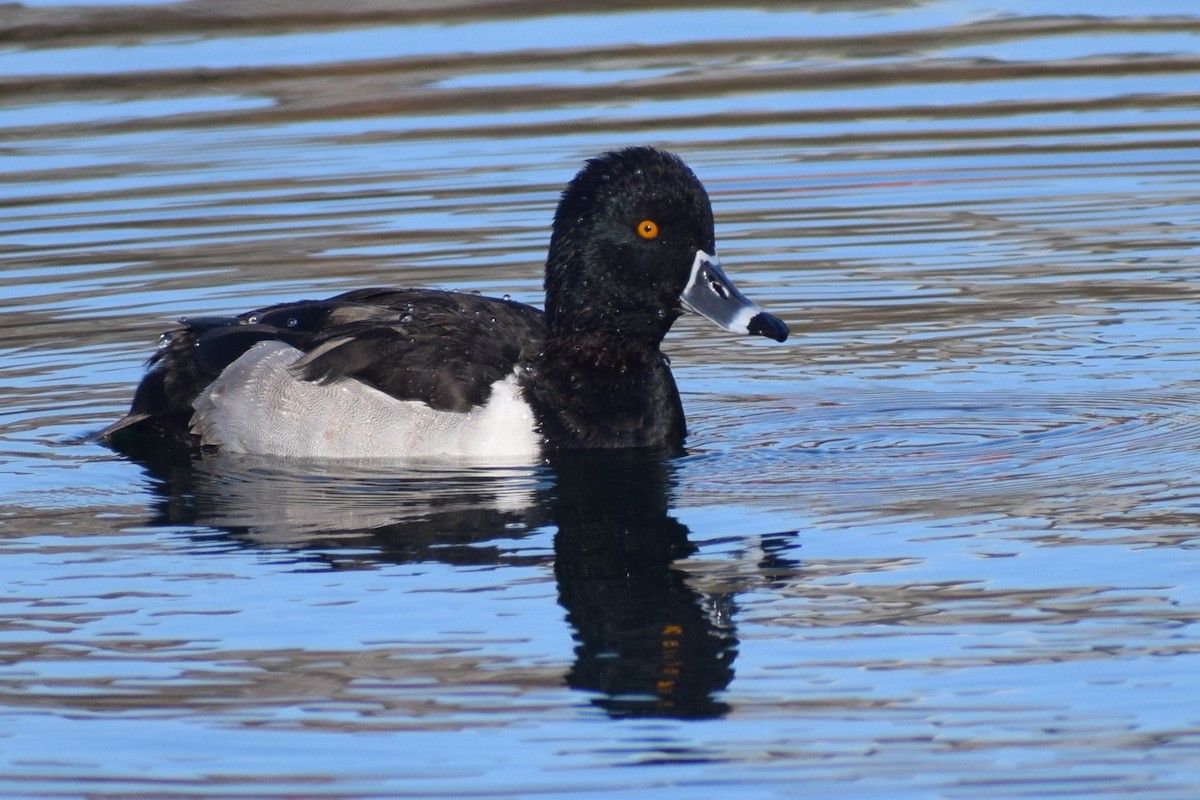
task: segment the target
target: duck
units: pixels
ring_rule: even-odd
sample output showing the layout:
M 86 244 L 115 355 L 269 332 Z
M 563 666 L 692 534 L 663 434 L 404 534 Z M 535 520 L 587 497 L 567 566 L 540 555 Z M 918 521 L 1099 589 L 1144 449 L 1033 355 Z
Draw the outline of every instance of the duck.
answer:
M 286 302 L 232 316 L 185 318 L 162 336 L 125 416 L 96 434 L 111 445 L 127 437 L 165 441 L 200 450 L 296 458 L 468 458 L 536 460 L 556 451 L 625 448 L 682 448 L 687 432 L 681 398 L 661 343 L 674 323 L 685 311 L 701 315 L 729 332 L 785 342 L 789 326 L 747 299 L 726 275 L 717 253 L 712 207 L 704 185 L 678 155 L 654 147 L 634 146 L 589 158 L 562 192 L 554 215 L 544 274 L 544 311 L 508 298 L 439 289 L 362 288 L 324 299 Z

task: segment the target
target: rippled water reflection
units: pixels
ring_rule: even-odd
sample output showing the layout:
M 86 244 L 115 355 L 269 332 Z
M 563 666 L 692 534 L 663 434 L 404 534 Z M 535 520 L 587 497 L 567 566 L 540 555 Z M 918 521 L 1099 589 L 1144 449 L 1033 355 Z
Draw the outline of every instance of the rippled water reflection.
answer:
M 1150 0 L 1128 9 L 1078 2 L 765 3 L 753 8 L 682 5 L 608 12 L 507 2 L 382 5 L 352 0 L 338 4 L 17 5 L 0 11 L 0 366 L 0 793 L 7 797 L 499 797 L 639 790 L 684 797 L 735 788 L 739 797 L 1195 796 L 1200 787 L 1200 712 L 1196 712 L 1198 471 L 1193 373 L 1200 362 L 1193 283 L 1200 226 L 1199 18 L 1191 3 Z M 435 464 L 292 464 L 246 459 L 132 461 L 80 440 L 122 413 L 157 335 L 176 316 L 224 313 L 368 285 L 438 285 L 541 301 L 540 266 L 557 191 L 589 154 L 636 142 L 678 149 L 711 189 L 723 261 L 745 291 L 794 326 L 786 347 L 757 346 L 685 318 L 667 342 L 692 428 L 682 459 L 579 458 L 531 469 L 463 470 Z

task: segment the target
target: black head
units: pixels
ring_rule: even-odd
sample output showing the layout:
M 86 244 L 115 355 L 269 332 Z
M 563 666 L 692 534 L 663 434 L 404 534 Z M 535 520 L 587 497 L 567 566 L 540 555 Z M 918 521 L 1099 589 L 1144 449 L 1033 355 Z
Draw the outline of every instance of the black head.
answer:
M 707 192 L 694 174 L 676 155 L 647 147 L 633 147 L 592 158 L 567 186 L 556 211 L 545 274 L 546 307 L 550 337 L 581 333 L 658 343 L 685 308 L 702 314 L 731 330 L 764 335 L 782 341 L 787 327 L 749 302 L 725 278 L 716 256 L 713 216 Z
M 676 155 L 640 146 L 592 158 L 566 188 L 556 211 L 546 270 L 547 313 L 550 328 L 624 333 L 632 337 L 645 336 L 648 330 L 660 339 L 682 311 L 679 301 L 697 250 L 715 250 L 713 219 L 707 192 L 692 172 Z

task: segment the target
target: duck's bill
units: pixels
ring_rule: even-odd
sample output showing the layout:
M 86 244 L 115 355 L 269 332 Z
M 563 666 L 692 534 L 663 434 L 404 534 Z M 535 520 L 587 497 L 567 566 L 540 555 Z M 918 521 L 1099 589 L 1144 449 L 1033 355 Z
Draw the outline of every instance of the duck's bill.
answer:
M 701 315 L 733 333 L 764 336 L 779 342 L 785 341 L 789 333 L 787 325 L 777 318 L 763 311 L 740 292 L 724 273 L 716 256 L 699 249 L 696 255 L 689 281 L 680 297 L 685 310 Z

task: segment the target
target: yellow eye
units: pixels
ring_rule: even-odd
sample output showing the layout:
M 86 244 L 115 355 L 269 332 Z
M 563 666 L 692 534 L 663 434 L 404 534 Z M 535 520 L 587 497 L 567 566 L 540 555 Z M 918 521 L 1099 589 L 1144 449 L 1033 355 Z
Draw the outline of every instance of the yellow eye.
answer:
M 657 223 L 652 220 L 646 219 L 639 223 L 637 227 L 638 234 L 641 238 L 649 240 L 656 238 L 659 234 L 659 227 Z

